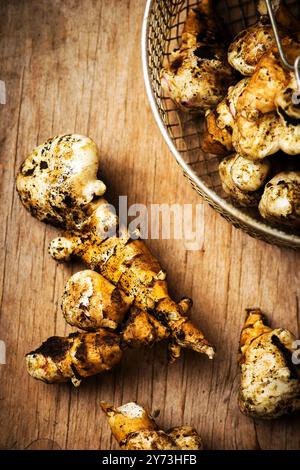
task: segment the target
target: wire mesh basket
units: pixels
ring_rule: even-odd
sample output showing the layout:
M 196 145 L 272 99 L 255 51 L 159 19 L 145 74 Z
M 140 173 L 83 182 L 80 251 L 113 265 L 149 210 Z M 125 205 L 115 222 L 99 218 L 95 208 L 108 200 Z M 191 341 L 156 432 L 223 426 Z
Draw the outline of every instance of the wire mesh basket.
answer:
M 220 157 L 206 154 L 200 149 L 201 129 L 201 118 L 187 115 L 179 110 L 169 97 L 164 96 L 160 81 L 160 73 L 162 66 L 168 61 L 172 50 L 180 45 L 181 32 L 189 9 L 196 6 L 198 2 L 194 0 L 148 0 L 145 11 L 142 35 L 142 46 L 143 68 L 146 87 L 152 110 L 158 125 L 171 151 L 194 189 L 219 213 L 236 227 L 242 229 L 252 236 L 263 240 L 269 243 L 296 249 L 300 249 L 300 233 L 286 228 L 271 226 L 260 217 L 258 210 L 241 208 L 236 205 L 223 191 L 218 172 Z M 257 19 L 256 6 L 256 0 L 221 0 L 216 2 L 216 14 L 225 23 L 226 29 L 232 37 L 243 29 L 255 23 Z M 289 7 L 298 14 L 300 10 L 300 2 L 296 0 L 285 0 Z

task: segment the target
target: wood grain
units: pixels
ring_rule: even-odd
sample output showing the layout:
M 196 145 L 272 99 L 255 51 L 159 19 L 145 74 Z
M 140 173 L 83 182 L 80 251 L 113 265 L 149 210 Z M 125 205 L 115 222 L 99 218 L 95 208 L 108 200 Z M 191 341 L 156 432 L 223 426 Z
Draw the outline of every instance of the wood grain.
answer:
M 113 201 L 118 194 L 128 195 L 130 203 L 200 203 L 199 198 L 183 177 L 167 148 L 154 122 L 145 94 L 142 76 L 139 45 L 144 2 L 131 0 L 35 0 L 9 0 L 0 4 L 0 78 L 7 83 L 7 105 L 0 105 L 1 199 L 1 299 L 0 338 L 7 344 L 7 364 L 0 366 L 1 382 L 0 399 L 1 413 L 0 446 L 6 449 L 60 448 L 65 449 L 103 449 L 116 448 L 99 407 L 100 399 L 118 404 L 136 399 L 152 410 L 160 410 L 159 423 L 164 428 L 185 423 L 194 425 L 202 435 L 207 449 L 300 449 L 299 417 L 292 417 L 273 422 L 254 421 L 241 415 L 237 407 L 238 373 L 236 358 L 239 334 L 246 306 L 261 306 L 275 325 L 285 326 L 299 335 L 300 259 L 297 253 L 266 245 L 233 228 L 205 204 L 204 211 L 205 236 L 203 249 L 196 252 L 187 251 L 180 240 L 152 240 L 149 244 L 167 270 L 174 297 L 188 295 L 194 299 L 193 317 L 217 346 L 218 354 L 214 362 L 187 351 L 176 364 L 168 367 L 164 345 L 138 353 L 131 351 L 115 371 L 86 381 L 78 391 L 70 385 L 47 386 L 28 377 L 24 365 L 24 355 L 50 335 L 68 332 L 60 311 L 60 298 L 64 284 L 71 273 L 79 269 L 79 265 L 57 265 L 47 254 L 47 244 L 58 231 L 33 219 L 22 207 L 15 192 L 14 180 L 19 164 L 34 146 L 56 133 L 75 132 L 87 134 L 96 140 L 101 150 L 101 171 Z

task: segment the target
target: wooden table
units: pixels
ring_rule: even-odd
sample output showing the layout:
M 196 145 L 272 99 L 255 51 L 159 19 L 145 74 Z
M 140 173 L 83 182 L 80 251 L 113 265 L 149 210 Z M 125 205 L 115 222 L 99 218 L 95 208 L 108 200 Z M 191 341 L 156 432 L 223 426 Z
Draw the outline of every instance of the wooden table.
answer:
M 201 434 L 207 449 L 296 449 L 300 447 L 299 417 L 294 416 L 273 422 L 254 421 L 241 415 L 237 406 L 239 379 L 236 357 L 239 335 L 246 306 L 261 306 L 274 325 L 287 327 L 299 336 L 300 254 L 261 243 L 235 229 L 205 204 L 204 211 L 205 234 L 203 248 L 198 252 L 187 251 L 180 240 L 153 240 L 148 243 L 167 271 L 172 293 L 177 299 L 186 294 L 194 299 L 193 318 L 217 346 L 218 354 L 214 362 L 187 350 L 176 364 L 167 366 L 165 344 L 143 352 L 130 351 L 121 365 L 113 372 L 85 381 L 78 391 L 70 385 L 48 386 L 29 377 L 25 370 L 24 355 L 52 334 L 64 335 L 68 331 L 60 310 L 60 299 L 65 281 L 80 265 L 58 265 L 47 255 L 47 244 L 58 231 L 33 219 L 21 206 L 14 187 L 14 179 L 20 163 L 36 144 L 57 133 L 77 132 L 91 136 L 101 149 L 101 174 L 108 184 L 110 197 L 116 202 L 118 194 L 129 196 L 129 203 L 201 203 L 200 199 L 184 178 L 159 133 L 148 105 L 143 83 L 139 45 L 144 2 L 135 0 L 35 0 L 10 0 L 0 5 L 1 38 L 0 59 L 1 66 L 0 79 L 6 82 L 7 104 L 0 105 L 1 185 L 1 280 L 2 284 L 0 338 L 7 344 L 7 365 L 0 365 L 1 381 L 1 449 L 107 449 L 116 447 L 99 406 L 100 399 L 117 404 L 137 400 L 153 411 L 160 410 L 159 423 L 164 429 L 184 423 L 195 426 Z

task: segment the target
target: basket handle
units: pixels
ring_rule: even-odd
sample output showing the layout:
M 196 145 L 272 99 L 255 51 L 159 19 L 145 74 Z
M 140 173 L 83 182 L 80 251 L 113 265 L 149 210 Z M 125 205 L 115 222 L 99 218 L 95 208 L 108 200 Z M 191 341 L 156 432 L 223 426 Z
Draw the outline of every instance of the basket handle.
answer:
M 291 70 L 295 73 L 297 85 L 297 92 L 293 93 L 293 98 L 294 104 L 300 104 L 300 56 L 297 57 L 294 64 L 290 64 L 287 58 L 283 49 L 280 37 L 277 23 L 272 5 L 271 0 L 265 0 L 265 1 L 273 30 L 276 42 L 280 56 L 282 62 L 285 67 Z

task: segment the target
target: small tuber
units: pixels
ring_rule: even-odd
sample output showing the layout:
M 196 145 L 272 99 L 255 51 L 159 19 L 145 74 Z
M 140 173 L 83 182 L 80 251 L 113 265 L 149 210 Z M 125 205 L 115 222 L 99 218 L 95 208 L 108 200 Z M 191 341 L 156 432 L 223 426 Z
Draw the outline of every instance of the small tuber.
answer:
M 193 428 L 186 426 L 175 427 L 166 432 L 159 429 L 155 421 L 143 407 L 134 402 L 128 403 L 116 408 L 106 403 L 102 402 L 101 407 L 105 413 L 113 435 L 122 449 L 127 450 L 202 450 L 202 441 L 198 434 Z

